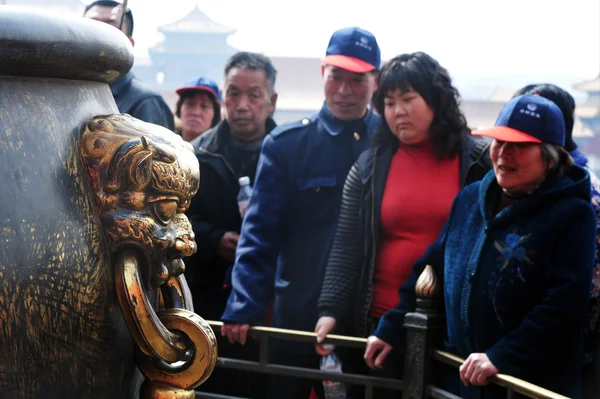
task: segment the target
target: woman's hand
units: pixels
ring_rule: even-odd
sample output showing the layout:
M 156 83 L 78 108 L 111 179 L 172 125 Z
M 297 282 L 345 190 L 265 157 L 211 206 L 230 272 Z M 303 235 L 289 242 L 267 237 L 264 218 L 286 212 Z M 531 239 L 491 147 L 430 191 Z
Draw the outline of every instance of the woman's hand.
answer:
M 384 361 L 392 349 L 391 345 L 375 336 L 370 336 L 367 341 L 367 344 L 364 356 L 365 361 L 371 369 L 380 368 L 382 367 Z M 375 359 L 375 354 L 377 356 Z
M 324 316 L 320 317 L 315 327 L 315 332 L 317 335 L 317 344 L 315 344 L 315 349 L 318 354 L 322 356 L 328 355 L 331 351 L 333 347 L 326 345 L 321 344 L 324 340 L 326 335 L 334 331 L 336 324 L 336 319 L 328 316 Z
M 221 335 L 228 338 L 229 342 L 233 344 L 233 343 L 238 342 L 243 345 L 245 345 L 247 338 L 248 332 L 250 328 L 250 324 L 232 323 L 225 321 L 221 329 Z
M 485 353 L 472 353 L 460 367 L 459 370 L 461 380 L 465 386 L 469 386 L 469 384 L 481 386 L 489 384 L 489 378 L 499 373 L 499 371 Z

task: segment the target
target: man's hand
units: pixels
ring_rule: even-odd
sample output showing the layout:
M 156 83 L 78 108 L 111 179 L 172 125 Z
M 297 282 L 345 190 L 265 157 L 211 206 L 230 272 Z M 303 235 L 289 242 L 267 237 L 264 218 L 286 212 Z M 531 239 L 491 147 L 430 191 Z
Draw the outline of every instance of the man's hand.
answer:
M 461 380 L 465 386 L 469 386 L 469 384 L 480 386 L 487 385 L 489 382 L 489 378 L 499 373 L 499 371 L 490 360 L 485 353 L 472 353 L 460 367 L 459 370 Z
M 388 355 L 392 349 L 391 345 L 375 336 L 370 336 L 367 340 L 367 344 L 364 356 L 365 362 L 367 363 L 368 367 L 374 370 L 377 368 L 383 368 L 383 363 Z M 379 355 L 374 359 L 377 354 Z
M 336 324 L 336 319 L 332 317 L 324 316 L 320 317 L 315 327 L 315 332 L 317 335 L 317 344 L 315 344 L 315 349 L 318 354 L 322 356 L 328 355 L 332 351 L 331 347 L 327 348 L 327 345 L 324 346 L 322 343 L 324 340 L 326 335 L 334 331 Z
M 226 232 L 221 238 L 218 244 L 217 251 L 218 255 L 224 259 L 232 263 L 235 262 L 235 257 L 236 249 L 239 239 L 239 234 L 235 232 Z
M 230 343 L 238 342 L 243 345 L 245 345 L 249 328 L 251 328 L 249 324 L 232 323 L 224 322 L 223 326 L 221 329 L 221 334 L 223 337 L 227 337 Z

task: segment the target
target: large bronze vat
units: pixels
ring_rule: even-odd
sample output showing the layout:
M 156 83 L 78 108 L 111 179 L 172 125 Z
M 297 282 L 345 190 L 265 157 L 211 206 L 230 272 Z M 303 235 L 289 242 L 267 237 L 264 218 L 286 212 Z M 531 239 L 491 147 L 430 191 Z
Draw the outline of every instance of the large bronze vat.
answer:
M 152 382 L 146 383 L 142 396 L 158 397 L 171 389 L 177 397 L 193 397 L 193 388 L 208 377 L 216 357 L 213 332 L 192 311 L 183 273 L 182 258 L 196 251 L 190 225 L 183 213 L 198 186 L 198 164 L 186 143 L 168 130 L 119 114 L 107 83 L 127 73 L 133 62 L 130 43 L 121 32 L 105 24 L 81 18 L 71 19 L 43 15 L 19 8 L 0 7 L 0 398 L 137 398 L 142 377 L 135 363 Z M 185 379 L 179 371 L 186 369 Z

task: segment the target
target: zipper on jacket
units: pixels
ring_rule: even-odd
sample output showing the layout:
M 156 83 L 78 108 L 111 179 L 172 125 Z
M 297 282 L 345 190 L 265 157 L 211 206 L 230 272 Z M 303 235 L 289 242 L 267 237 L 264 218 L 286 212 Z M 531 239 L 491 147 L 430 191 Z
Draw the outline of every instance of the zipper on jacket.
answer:
M 364 332 L 370 333 L 368 330 L 368 314 L 372 301 L 373 281 L 373 277 L 377 252 L 375 236 L 375 222 L 374 218 L 375 202 L 375 172 L 377 149 L 374 150 L 372 173 L 371 176 L 371 222 L 370 220 L 371 227 L 372 253 L 370 267 L 369 278 L 367 282 L 368 286 L 366 306 L 363 312 L 363 326 Z
M 229 164 L 225 158 L 225 157 L 219 154 L 210 152 L 203 148 L 204 147 L 199 147 L 198 149 L 208 155 L 213 156 L 219 158 L 223 161 L 225 165 L 235 178 L 237 179 L 237 175 L 235 173 L 233 169 Z

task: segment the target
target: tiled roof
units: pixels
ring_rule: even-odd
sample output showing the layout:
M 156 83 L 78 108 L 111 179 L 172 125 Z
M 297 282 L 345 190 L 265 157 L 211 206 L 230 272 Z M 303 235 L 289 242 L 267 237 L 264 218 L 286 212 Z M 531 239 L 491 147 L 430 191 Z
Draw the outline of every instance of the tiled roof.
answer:
M 157 29 L 161 32 L 182 32 L 205 33 L 228 34 L 232 34 L 236 30 L 214 21 L 207 16 L 196 6 L 193 10 L 181 19 L 172 23 L 162 26 Z

